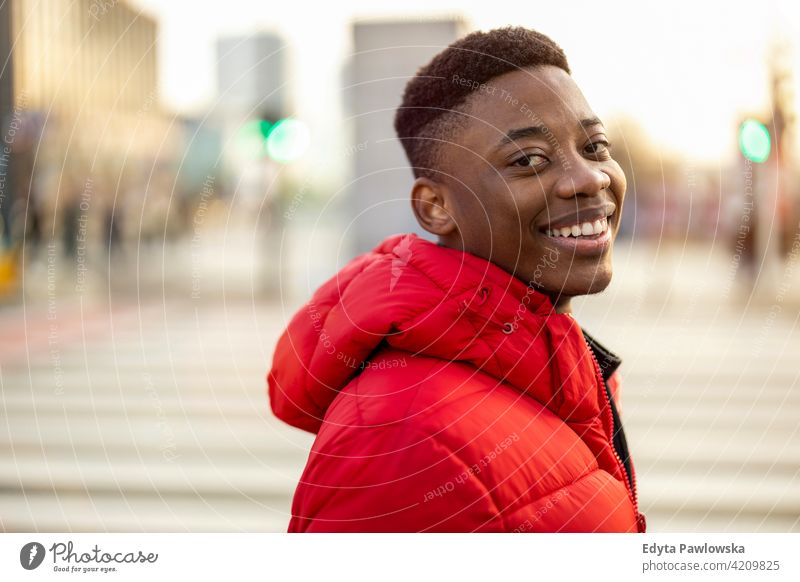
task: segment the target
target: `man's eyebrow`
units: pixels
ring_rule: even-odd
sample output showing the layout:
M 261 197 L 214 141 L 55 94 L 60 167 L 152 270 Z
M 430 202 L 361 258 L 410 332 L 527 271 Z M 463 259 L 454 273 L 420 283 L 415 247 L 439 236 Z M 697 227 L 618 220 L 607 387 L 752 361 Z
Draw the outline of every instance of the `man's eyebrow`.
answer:
M 549 131 L 547 127 L 543 125 L 538 125 L 514 129 L 510 130 L 501 140 L 499 144 L 501 146 L 515 141 L 519 139 L 530 137 L 537 137 L 542 135 L 546 135 Z M 597 125 L 603 125 L 602 121 L 597 117 L 581 119 L 580 126 L 585 129 Z
M 531 137 L 537 137 L 548 133 L 549 131 L 546 127 L 541 125 L 539 126 L 531 126 L 509 130 L 499 143 L 501 146 L 515 141 L 522 138 Z
M 593 117 L 591 118 L 581 119 L 580 125 L 584 128 L 587 128 L 596 125 L 604 125 L 602 121 L 597 117 Z

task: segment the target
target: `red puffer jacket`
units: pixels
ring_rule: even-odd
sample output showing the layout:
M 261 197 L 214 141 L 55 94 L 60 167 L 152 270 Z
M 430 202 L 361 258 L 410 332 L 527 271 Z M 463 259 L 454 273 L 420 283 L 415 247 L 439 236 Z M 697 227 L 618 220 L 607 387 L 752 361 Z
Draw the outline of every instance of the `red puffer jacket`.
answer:
M 612 441 L 617 410 L 612 410 L 601 370 L 579 326 L 569 314 L 556 314 L 548 298 L 495 265 L 476 256 L 432 243 L 411 234 L 391 236 L 371 252 L 356 258 L 320 288 L 292 320 L 279 341 L 267 379 L 271 409 L 282 421 L 318 434 L 294 498 L 289 532 L 335 531 L 542 532 L 644 532 L 644 518 L 637 512 L 634 475 L 628 476 Z

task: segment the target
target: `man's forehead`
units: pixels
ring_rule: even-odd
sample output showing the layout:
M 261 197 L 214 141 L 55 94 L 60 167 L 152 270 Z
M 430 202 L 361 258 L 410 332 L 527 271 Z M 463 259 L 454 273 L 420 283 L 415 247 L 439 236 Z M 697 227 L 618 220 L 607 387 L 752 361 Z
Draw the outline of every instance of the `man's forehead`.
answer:
M 510 124 L 519 125 L 527 120 L 529 125 L 559 125 L 576 123 L 595 117 L 583 95 L 571 77 L 564 71 L 555 67 L 543 67 L 535 69 L 524 69 L 505 74 L 487 83 L 487 89 L 475 97 L 469 109 L 472 116 L 476 117 L 479 125 L 498 128 L 505 132 L 513 127 L 501 127 Z

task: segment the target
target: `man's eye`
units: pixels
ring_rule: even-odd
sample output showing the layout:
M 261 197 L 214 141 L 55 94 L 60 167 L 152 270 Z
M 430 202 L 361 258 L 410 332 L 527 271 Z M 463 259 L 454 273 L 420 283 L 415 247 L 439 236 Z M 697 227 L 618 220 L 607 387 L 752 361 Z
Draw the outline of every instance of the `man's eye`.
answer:
M 606 141 L 597 141 L 589 144 L 586 148 L 586 153 L 593 154 L 599 154 L 604 155 L 610 153 L 611 144 Z
M 513 162 L 513 165 L 521 167 L 529 167 L 541 165 L 547 161 L 546 157 L 540 154 L 526 154 Z

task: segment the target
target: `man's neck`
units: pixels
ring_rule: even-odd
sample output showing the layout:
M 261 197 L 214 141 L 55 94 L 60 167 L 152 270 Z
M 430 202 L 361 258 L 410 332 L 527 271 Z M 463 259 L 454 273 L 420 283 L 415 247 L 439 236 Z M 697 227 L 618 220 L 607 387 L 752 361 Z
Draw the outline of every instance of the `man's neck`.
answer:
M 565 313 L 570 314 L 572 313 L 571 302 L 571 297 L 560 296 L 553 302 L 555 313 Z

